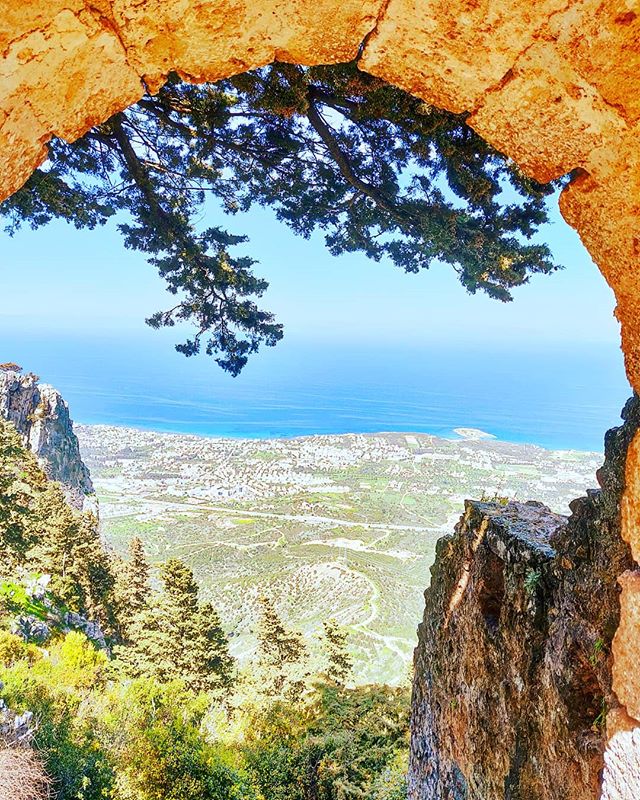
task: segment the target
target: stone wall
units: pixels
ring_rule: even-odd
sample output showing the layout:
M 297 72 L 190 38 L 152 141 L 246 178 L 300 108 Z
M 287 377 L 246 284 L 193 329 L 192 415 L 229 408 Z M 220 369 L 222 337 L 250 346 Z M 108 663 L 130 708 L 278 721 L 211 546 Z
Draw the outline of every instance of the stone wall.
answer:
M 640 400 L 632 399 L 624 410 L 625 425 L 606 434 L 606 462 L 597 475 L 601 488 L 572 503 L 570 518 L 555 514 L 537 502 L 501 504 L 469 502 L 454 534 L 439 541 L 415 658 L 410 777 L 410 800 L 589 800 L 600 795 L 608 800 L 633 800 L 640 796 L 637 743 L 612 681 L 613 649 L 622 650 L 623 629 L 612 643 L 620 619 L 618 576 L 633 566 L 629 547 L 620 537 L 620 499 L 624 489 L 626 452 L 640 424 Z

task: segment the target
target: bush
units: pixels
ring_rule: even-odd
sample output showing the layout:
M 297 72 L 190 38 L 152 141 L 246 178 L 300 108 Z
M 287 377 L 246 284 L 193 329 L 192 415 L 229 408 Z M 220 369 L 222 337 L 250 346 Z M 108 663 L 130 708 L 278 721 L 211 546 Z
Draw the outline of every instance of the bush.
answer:
M 163 685 L 152 678 L 140 678 L 131 682 L 116 684 L 107 695 L 100 736 L 118 765 L 117 796 L 133 800 L 255 800 L 255 795 L 246 778 L 225 756 L 224 752 L 208 742 L 201 730 L 201 723 L 209 704 L 208 695 L 191 692 L 178 680 Z
M 32 663 L 25 657 L 0 665 L 0 679 L 4 685 L 3 696 L 10 708 L 18 713 L 29 709 L 33 714 L 35 725 L 34 743 L 55 785 L 56 800 L 103 800 L 113 783 L 113 772 L 110 758 L 96 738 L 95 725 L 87 705 L 87 698 L 91 690 L 100 690 L 104 683 L 103 674 L 107 656 L 94 648 L 82 634 L 73 631 L 51 647 L 47 657 L 42 657 Z M 11 649 L 15 647 L 15 642 L 6 639 Z M 30 645 L 23 645 L 23 651 L 28 654 Z
M 250 722 L 244 750 L 248 768 L 266 800 L 306 800 L 309 796 L 322 800 L 349 800 L 359 798 L 393 800 L 402 796 L 403 784 L 400 764 L 405 761 L 408 738 L 408 694 L 406 690 L 382 686 L 367 686 L 348 690 L 332 684 L 319 684 L 304 709 L 300 704 L 277 703 L 266 709 L 258 709 Z

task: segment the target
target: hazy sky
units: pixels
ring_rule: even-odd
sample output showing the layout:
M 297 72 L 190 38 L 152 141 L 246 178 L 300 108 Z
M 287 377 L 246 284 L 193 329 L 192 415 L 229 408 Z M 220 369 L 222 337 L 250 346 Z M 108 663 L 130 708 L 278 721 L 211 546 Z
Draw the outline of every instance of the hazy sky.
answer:
M 388 262 L 374 263 L 359 255 L 330 256 L 320 235 L 306 241 L 296 237 L 267 211 L 258 210 L 222 221 L 234 232 L 249 234 L 251 242 L 247 251 L 260 261 L 255 270 L 271 282 L 263 305 L 277 313 L 289 341 L 330 340 L 380 342 L 433 342 L 448 340 L 492 343 L 497 339 L 532 344 L 608 343 L 615 351 L 620 333 L 613 317 L 614 297 L 572 230 L 562 221 L 554 203 L 552 222 L 543 232 L 558 261 L 567 267 L 563 272 L 534 278 L 530 284 L 516 291 L 514 303 L 504 305 L 481 294 L 468 296 L 449 267 L 438 265 L 417 275 L 403 273 Z M 79 231 L 65 223 L 54 223 L 40 230 L 23 229 L 12 239 L 3 234 L 0 247 L 1 261 L 0 329 L 84 336 L 90 331 L 102 336 L 144 336 L 144 317 L 171 304 L 172 299 L 143 255 L 125 250 L 114 223 L 94 231 Z

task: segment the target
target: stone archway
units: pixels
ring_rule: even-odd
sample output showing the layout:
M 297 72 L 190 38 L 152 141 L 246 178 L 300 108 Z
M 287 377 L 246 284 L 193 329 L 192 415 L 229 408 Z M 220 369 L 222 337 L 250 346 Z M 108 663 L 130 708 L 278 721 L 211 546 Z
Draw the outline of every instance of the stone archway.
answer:
M 640 94 L 637 76 L 640 71 L 640 7 L 635 0 L 409 0 L 55 0 L 4 1 L 0 29 L 3 56 L 0 69 L 0 197 L 6 197 L 18 188 L 46 155 L 45 144 L 52 135 L 71 140 L 141 97 L 144 88 L 157 89 L 172 69 L 192 81 L 214 80 L 280 59 L 308 65 L 358 59 L 361 68 L 407 90 L 440 107 L 470 114 L 469 123 L 487 140 L 514 159 L 525 172 L 542 181 L 571 172 L 575 175 L 559 201 L 564 218 L 576 229 L 616 295 L 627 373 L 634 388 L 640 391 L 640 273 L 635 265 L 640 253 Z M 621 623 L 615 640 L 614 686 L 622 705 L 610 727 L 640 728 L 640 571 L 624 575 Z M 636 439 L 627 458 L 627 485 L 623 499 L 622 534 L 640 559 L 640 442 Z

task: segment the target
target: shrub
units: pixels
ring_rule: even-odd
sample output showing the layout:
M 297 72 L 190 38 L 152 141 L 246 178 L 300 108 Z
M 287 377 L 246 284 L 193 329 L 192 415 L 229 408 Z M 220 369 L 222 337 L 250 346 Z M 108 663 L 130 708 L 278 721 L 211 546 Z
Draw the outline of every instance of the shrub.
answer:
M 29 748 L 0 748 L 0 800 L 44 800 L 50 796 L 51 782 L 39 757 Z

